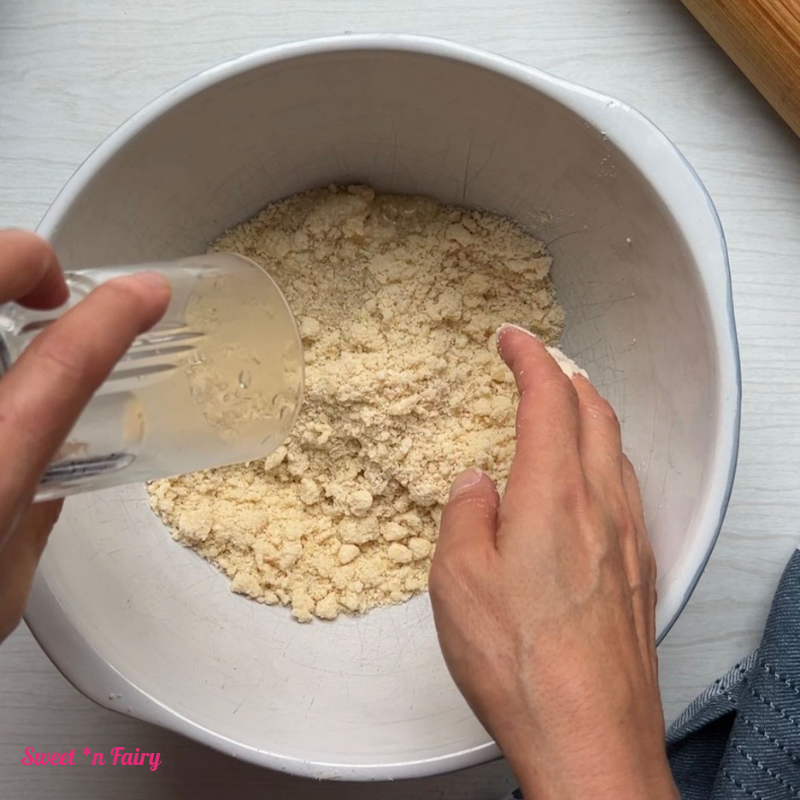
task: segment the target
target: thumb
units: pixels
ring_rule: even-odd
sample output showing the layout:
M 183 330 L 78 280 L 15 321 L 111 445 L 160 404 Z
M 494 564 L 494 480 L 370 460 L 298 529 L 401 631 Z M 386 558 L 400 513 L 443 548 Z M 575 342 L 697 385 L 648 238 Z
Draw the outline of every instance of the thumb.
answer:
M 23 614 L 36 568 L 50 532 L 58 518 L 62 505 L 61 501 L 34 504 L 27 509 L 10 535 L 0 548 L 0 642 L 14 630 Z
M 481 471 L 473 468 L 465 471 L 458 475 L 451 488 L 449 500 L 443 512 L 435 558 L 447 558 L 449 553 L 459 550 L 476 548 L 494 551 L 495 546 L 499 497 L 493 481 Z
M 0 470 L 0 503 L 5 511 L 21 498 L 29 500 L 39 479 L 93 395 L 137 336 L 154 325 L 165 312 L 170 300 L 170 284 L 157 273 L 139 273 L 103 283 L 72 308 L 38 334 L 0 381 L 0 451 L 7 460 L 16 458 L 15 469 Z

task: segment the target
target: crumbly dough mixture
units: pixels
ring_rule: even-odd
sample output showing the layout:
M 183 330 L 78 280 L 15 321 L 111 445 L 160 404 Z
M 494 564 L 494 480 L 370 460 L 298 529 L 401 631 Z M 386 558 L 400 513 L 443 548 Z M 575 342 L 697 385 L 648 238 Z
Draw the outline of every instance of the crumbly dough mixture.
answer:
M 504 322 L 517 323 L 555 345 L 565 322 L 548 275 L 552 262 L 542 243 L 505 217 L 444 205 L 427 198 L 378 195 L 364 186 L 330 186 L 272 204 L 251 220 L 225 233 L 210 249 L 239 252 L 261 262 L 283 288 L 301 326 L 306 362 L 305 401 L 299 420 L 287 443 L 267 459 L 153 482 L 149 488 L 153 507 L 181 543 L 193 548 L 230 576 L 232 589 L 267 604 L 287 604 L 302 623 L 401 602 L 425 590 L 441 512 L 452 479 L 464 468 L 477 465 L 503 485 L 513 456 L 516 394 L 512 376 L 497 354 L 495 330 Z

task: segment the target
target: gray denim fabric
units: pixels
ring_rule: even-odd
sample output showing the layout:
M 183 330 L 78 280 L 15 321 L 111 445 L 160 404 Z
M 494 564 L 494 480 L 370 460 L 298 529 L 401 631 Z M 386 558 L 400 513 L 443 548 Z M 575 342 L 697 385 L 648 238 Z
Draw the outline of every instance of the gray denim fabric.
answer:
M 800 798 L 800 553 L 795 552 L 783 574 L 773 602 L 759 649 L 741 662 L 696 699 L 668 731 L 667 744 L 670 763 L 683 800 L 778 800 Z
M 800 800 L 800 552 L 796 551 L 784 572 L 774 599 L 759 649 L 742 660 L 698 697 L 670 727 L 667 736 L 667 754 L 682 800 Z M 523 797 L 519 790 L 505 800 Z

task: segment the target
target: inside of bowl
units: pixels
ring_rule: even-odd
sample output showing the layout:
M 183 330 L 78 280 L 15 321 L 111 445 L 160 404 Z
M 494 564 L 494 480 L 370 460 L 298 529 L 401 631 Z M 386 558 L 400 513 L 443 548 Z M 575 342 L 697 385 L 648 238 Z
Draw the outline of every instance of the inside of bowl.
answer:
M 705 294 L 686 243 L 658 194 L 612 140 L 559 101 L 575 91 L 534 76 L 526 82 L 468 63 L 415 52 L 364 50 L 312 54 L 288 60 L 263 60 L 213 83 L 156 117 L 145 111 L 132 138 L 120 134 L 96 156 L 67 193 L 69 204 L 48 232 L 67 267 L 132 262 L 200 252 L 224 229 L 251 216 L 268 202 L 330 182 L 358 181 L 382 191 L 429 194 L 440 200 L 493 210 L 514 217 L 547 242 L 555 258 L 555 281 L 569 320 L 563 349 L 580 363 L 615 406 L 622 421 L 626 448 L 641 478 L 650 533 L 658 558 L 660 607 L 678 608 L 697 566 L 686 557 L 698 529 L 698 507 L 715 440 L 717 365 Z M 114 670 L 175 718 L 169 724 L 199 736 L 204 730 L 251 751 L 253 759 L 302 773 L 314 761 L 313 775 L 350 776 L 363 769 L 400 776 L 403 764 L 461 767 L 494 751 L 449 678 L 439 653 L 427 596 L 362 618 L 300 626 L 282 609 L 265 607 L 229 593 L 226 579 L 191 552 L 174 543 L 149 509 L 142 486 L 70 500 L 43 564 L 43 576 L 81 636 Z M 136 691 L 118 699 L 111 685 L 95 687 L 98 700 L 162 721 Z

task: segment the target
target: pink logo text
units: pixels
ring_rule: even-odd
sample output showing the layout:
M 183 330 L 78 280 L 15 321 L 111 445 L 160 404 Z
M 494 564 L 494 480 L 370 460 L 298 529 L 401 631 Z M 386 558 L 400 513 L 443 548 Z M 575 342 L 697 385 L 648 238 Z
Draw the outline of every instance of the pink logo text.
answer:
M 161 762 L 161 753 L 143 752 L 138 748 L 133 751 L 128 751 L 123 747 L 114 747 L 107 756 L 101 752 L 94 752 L 88 747 L 83 747 L 82 754 L 87 760 L 91 757 L 90 765 L 106 766 L 107 761 L 110 766 L 146 766 L 152 771 L 156 771 Z M 26 766 L 72 766 L 78 763 L 75 759 L 75 748 L 65 752 L 38 752 L 32 747 L 26 747 L 21 763 Z

